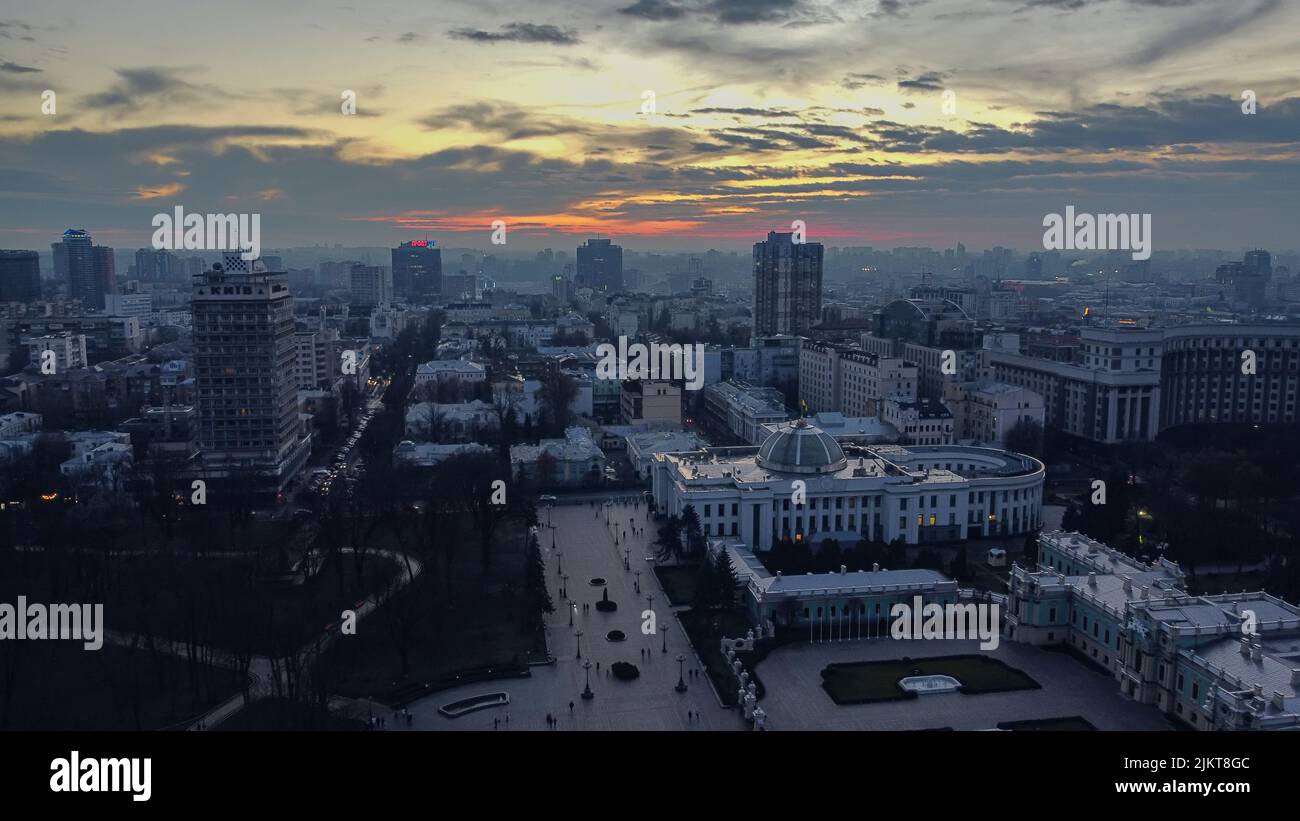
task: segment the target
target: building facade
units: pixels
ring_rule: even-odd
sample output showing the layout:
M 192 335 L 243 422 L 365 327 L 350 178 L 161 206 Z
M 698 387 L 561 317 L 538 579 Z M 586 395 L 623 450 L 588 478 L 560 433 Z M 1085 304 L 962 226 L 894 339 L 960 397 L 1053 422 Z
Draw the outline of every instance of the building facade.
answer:
M 821 313 L 823 261 L 824 248 L 820 243 L 795 242 L 793 233 L 769 232 L 766 240 L 755 244 L 753 250 L 754 293 L 753 298 L 753 336 L 758 337 L 776 334 L 806 335 Z
M 1042 463 L 1030 457 L 984 448 L 949 446 L 882 446 L 845 449 L 831 436 L 801 419 L 790 423 L 767 437 L 760 448 L 717 448 L 688 453 L 656 454 L 652 493 L 659 512 L 680 516 L 688 504 L 696 509 L 706 536 L 731 536 L 758 551 L 766 551 L 784 537 L 816 545 L 827 537 L 850 543 L 862 539 L 888 543 L 900 538 L 910 544 L 959 540 L 982 535 L 1012 535 L 1034 531 L 1041 521 L 1044 469 Z
M 255 271 L 237 254 L 226 254 L 225 262 L 195 279 L 193 298 L 193 338 L 199 437 L 208 474 L 220 478 L 255 476 L 260 480 L 260 490 L 278 492 L 304 465 L 310 450 L 310 437 L 303 435 L 298 413 L 293 308 L 292 298 L 283 275 Z
M 1152 706 L 1184 725 L 1203 730 L 1300 730 L 1300 608 L 1261 591 L 1194 596 L 1186 593 L 1184 574 L 1176 564 L 1163 559 L 1148 565 L 1080 534 L 1057 531 L 1040 534 L 1038 569 L 1012 567 L 1006 629 L 1010 639 L 1035 645 L 1066 645 L 1115 677 L 1121 695 Z

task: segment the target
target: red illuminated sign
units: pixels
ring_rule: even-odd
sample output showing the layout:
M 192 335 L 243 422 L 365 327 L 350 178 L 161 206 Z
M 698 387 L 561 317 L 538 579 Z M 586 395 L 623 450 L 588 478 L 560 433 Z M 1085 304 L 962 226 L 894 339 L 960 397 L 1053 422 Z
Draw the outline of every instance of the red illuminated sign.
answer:
M 413 247 L 427 247 L 430 243 L 426 240 L 415 240 L 408 243 Z

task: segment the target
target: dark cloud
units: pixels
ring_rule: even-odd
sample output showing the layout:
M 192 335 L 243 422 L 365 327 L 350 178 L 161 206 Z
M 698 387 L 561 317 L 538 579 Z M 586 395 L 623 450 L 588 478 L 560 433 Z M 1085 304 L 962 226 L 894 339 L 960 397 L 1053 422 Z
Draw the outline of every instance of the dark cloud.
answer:
M 674 3 L 663 0 L 639 0 L 631 5 L 618 9 L 621 14 L 648 20 L 659 21 L 679 19 L 687 15 L 687 9 Z
M 399 35 L 395 40 L 400 43 L 413 43 L 424 39 L 424 35 L 414 32 L 409 31 Z
M 845 75 L 839 85 L 849 90 L 855 90 L 870 85 L 878 85 L 886 82 L 886 78 L 881 75 L 869 73 L 851 73 Z
M 548 24 L 516 23 L 509 23 L 501 27 L 501 31 L 493 32 L 479 29 L 463 28 L 450 31 L 447 35 L 453 38 L 483 43 L 510 42 L 551 44 L 556 45 L 574 45 L 581 42 L 575 32 Z
M 927 72 L 918 76 L 898 81 L 897 86 L 899 90 L 908 92 L 917 91 L 929 92 L 934 91 L 941 91 L 945 87 L 943 81 L 947 75 L 937 72 Z
M 804 116 L 801 112 L 789 109 L 744 107 L 705 107 L 690 110 L 692 114 L 725 114 L 749 117 L 768 118 L 773 119 L 798 118 Z
M 27 66 L 7 61 L 5 62 L 0 62 L 0 72 L 21 74 L 24 73 L 40 73 L 42 69 Z
M 198 102 L 206 97 L 228 94 L 225 90 L 211 86 L 203 86 L 191 83 L 176 76 L 177 69 L 147 67 L 116 70 L 119 80 L 104 91 L 83 96 L 80 101 L 86 108 L 118 112 L 135 111 L 151 105 L 186 105 Z
M 1246 26 L 1269 16 L 1282 7 L 1282 0 L 1263 0 L 1251 5 L 1235 5 L 1224 6 L 1216 4 L 1196 19 L 1159 31 L 1153 35 L 1151 42 L 1123 62 L 1129 65 L 1144 66 L 1190 50 L 1203 50 L 1215 42 L 1226 38 Z M 1181 5 L 1156 2 L 1148 5 Z

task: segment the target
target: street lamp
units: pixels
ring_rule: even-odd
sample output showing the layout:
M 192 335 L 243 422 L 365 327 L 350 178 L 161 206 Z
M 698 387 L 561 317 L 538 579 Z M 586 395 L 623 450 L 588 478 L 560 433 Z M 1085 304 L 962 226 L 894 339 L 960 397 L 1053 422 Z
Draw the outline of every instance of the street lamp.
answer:
M 676 658 L 679 663 L 679 680 L 674 689 L 678 692 L 686 692 L 688 688 L 684 680 L 684 667 L 685 655 L 679 653 Z
M 576 610 L 576 602 L 570 601 L 569 603 L 570 617 L 569 626 L 572 627 L 574 626 L 574 613 Z
M 661 628 L 663 635 L 663 641 L 662 652 L 666 654 L 667 652 L 666 642 L 667 640 L 667 634 L 670 629 L 670 625 L 665 625 Z
M 641 570 L 637 569 L 634 573 L 636 577 L 635 585 L 634 589 L 635 593 L 640 594 L 639 579 L 641 574 Z
M 557 561 L 557 575 L 563 575 L 562 566 L 562 561 L 563 551 L 556 551 Z
M 590 700 L 594 697 L 594 693 L 591 691 L 590 684 L 590 674 L 589 672 L 592 665 L 589 660 L 582 665 L 586 674 L 586 681 L 585 688 L 581 696 L 583 700 Z
M 581 649 L 581 638 L 584 634 L 582 630 L 578 629 L 575 633 L 577 641 L 577 649 L 576 660 L 582 660 Z
M 567 581 L 568 575 L 563 573 L 561 575 L 562 584 L 560 592 L 560 597 L 567 599 Z

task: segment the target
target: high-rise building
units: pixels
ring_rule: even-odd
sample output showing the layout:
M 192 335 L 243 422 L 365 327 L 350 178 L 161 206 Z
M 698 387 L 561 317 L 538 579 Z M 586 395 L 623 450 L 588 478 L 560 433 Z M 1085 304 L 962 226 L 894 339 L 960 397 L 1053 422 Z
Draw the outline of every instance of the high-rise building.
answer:
M 38 252 L 29 250 L 0 250 L 0 302 L 29 302 L 39 300 L 41 295 L 39 256 Z
M 356 264 L 350 269 L 351 301 L 354 306 L 386 307 L 391 303 L 392 285 L 390 270 L 383 266 L 373 266 Z
M 151 281 L 171 279 L 176 276 L 180 269 L 177 257 L 170 251 L 163 249 L 141 248 L 135 252 L 135 271 L 134 275 L 137 279 Z
M 798 335 L 807 333 L 813 322 L 820 315 L 822 295 L 823 247 L 820 243 L 794 242 L 792 233 L 769 232 L 767 239 L 754 245 L 753 254 L 754 289 L 753 305 L 754 337 L 776 334 Z
M 310 452 L 310 438 L 301 434 L 297 400 L 295 329 L 292 299 L 284 275 L 268 273 L 234 253 L 225 255 L 224 263 L 195 278 L 192 302 L 194 358 L 200 441 L 205 472 L 208 477 L 252 483 L 260 493 L 277 493 L 304 464 Z
M 83 307 L 92 308 L 103 308 L 108 294 L 116 292 L 116 276 L 115 255 L 113 247 L 97 246 L 92 247 L 92 280 L 89 287 L 82 296 Z
M 588 287 L 598 291 L 617 292 L 623 290 L 623 249 L 608 239 L 588 239 L 585 243 L 577 248 L 576 283 L 578 287 Z
M 69 297 L 73 299 L 80 299 L 84 309 L 102 309 L 104 304 L 104 294 L 112 292 L 115 272 L 112 249 L 101 246 L 95 246 L 89 233 L 80 229 L 69 229 L 63 233 L 61 241 L 51 244 L 56 278 L 66 283 Z
M 442 274 L 441 251 L 432 240 L 412 240 L 392 249 L 392 284 L 395 295 L 402 298 L 416 300 L 442 294 Z

